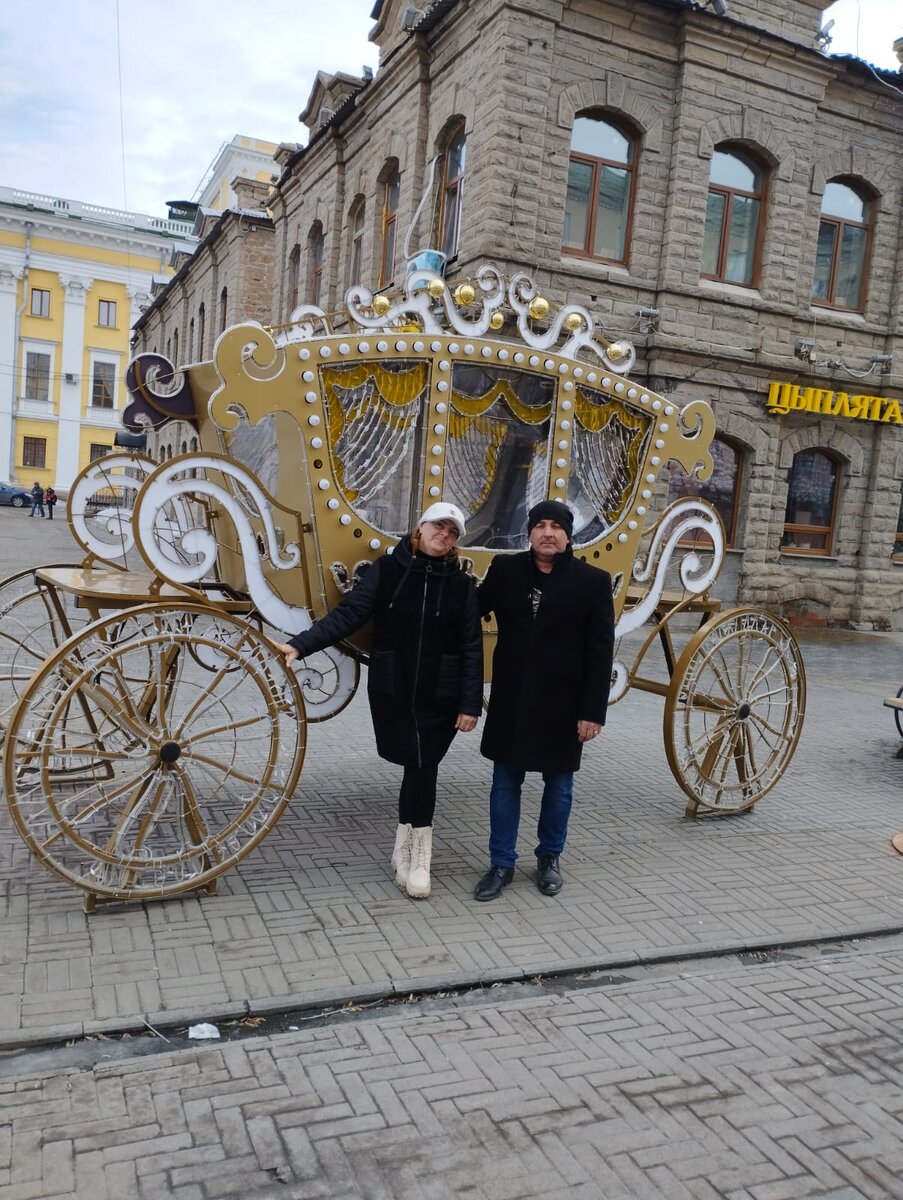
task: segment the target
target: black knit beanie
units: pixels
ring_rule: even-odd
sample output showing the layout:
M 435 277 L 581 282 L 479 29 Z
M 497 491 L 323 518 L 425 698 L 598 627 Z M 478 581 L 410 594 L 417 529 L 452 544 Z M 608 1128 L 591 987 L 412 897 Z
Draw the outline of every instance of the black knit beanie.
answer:
M 570 541 L 573 531 L 574 515 L 571 509 L 561 501 L 547 500 L 536 504 L 528 513 L 528 533 L 540 522 L 544 520 L 554 521 L 564 529 Z

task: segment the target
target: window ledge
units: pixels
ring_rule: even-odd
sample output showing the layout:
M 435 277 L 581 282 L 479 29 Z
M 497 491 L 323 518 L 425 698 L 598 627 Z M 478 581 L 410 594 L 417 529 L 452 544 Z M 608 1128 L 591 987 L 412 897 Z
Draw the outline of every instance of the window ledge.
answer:
M 835 563 L 839 561 L 838 555 L 825 555 L 817 553 L 807 553 L 793 552 L 792 550 L 782 549 L 779 552 L 779 559 L 789 558 L 797 562 L 801 560 L 819 562 L 826 562 Z
M 637 282 L 631 274 L 630 270 L 625 266 L 573 255 L 566 255 L 562 254 L 559 258 L 560 269 L 571 273 L 606 279 L 610 278 L 620 282 Z
M 723 299 L 734 301 L 739 304 L 743 303 L 750 307 L 757 306 L 764 303 L 764 299 L 760 291 L 756 288 L 743 286 L 723 281 L 701 278 L 699 282 L 700 291 L 704 292 L 709 291 Z
M 824 306 L 810 305 L 810 314 L 813 319 L 822 322 L 835 320 L 839 322 L 854 325 L 866 325 L 866 318 L 864 313 L 850 310 Z

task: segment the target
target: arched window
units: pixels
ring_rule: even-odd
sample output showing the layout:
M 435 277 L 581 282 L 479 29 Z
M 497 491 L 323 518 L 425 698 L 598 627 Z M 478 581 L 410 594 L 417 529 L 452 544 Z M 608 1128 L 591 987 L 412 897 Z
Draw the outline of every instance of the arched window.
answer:
M 349 283 L 353 285 L 362 282 L 363 258 L 363 243 L 365 224 L 365 201 L 361 198 L 354 204 L 351 214 L 351 238 L 349 276 Z
M 897 524 L 897 528 L 893 551 L 893 558 L 897 561 L 903 562 L 903 489 L 901 489 L 901 500 Z
M 829 556 L 832 548 L 839 466 L 838 462 L 824 450 L 808 449 L 795 454 L 790 472 L 784 530 L 781 546 L 796 553 Z
M 766 183 L 766 171 L 748 153 L 733 148 L 715 149 L 712 157 L 705 223 L 701 273 L 703 277 L 751 287 L 756 283 L 759 266 L 763 203 Z
M 862 312 L 865 306 L 866 276 L 871 232 L 872 204 L 856 187 L 840 179 L 827 182 L 822 202 L 812 294 L 813 304 Z
M 178 329 L 174 329 L 172 337 L 173 359 L 174 365 L 179 365 L 179 333 Z
M 225 330 L 227 322 L 228 296 L 227 288 L 224 286 L 221 292 L 220 299 L 220 307 L 219 328 L 221 333 Z
M 576 116 L 572 133 L 562 240 L 565 253 L 616 263 L 625 263 L 627 259 L 634 189 L 636 146 L 632 138 L 609 120 L 588 113 Z
M 394 277 L 396 246 L 396 221 L 400 190 L 400 176 L 396 166 L 384 182 L 382 221 L 381 253 L 379 279 L 379 286 L 383 287 L 392 282 Z
M 205 349 L 206 321 L 205 306 L 203 302 L 199 305 L 198 314 L 198 356 L 199 360 L 203 360 Z
M 311 304 L 319 306 L 321 301 L 325 255 L 325 235 L 319 222 L 313 226 L 310 234 L 308 248 L 309 300 Z
M 288 285 L 288 305 L 290 314 L 299 304 L 300 265 L 301 247 L 297 243 L 293 248 L 289 256 Z
M 189 322 L 188 352 L 187 357 L 189 362 L 194 361 L 195 339 L 195 319 L 192 317 Z
M 444 155 L 443 184 L 441 199 L 439 249 L 451 260 L 459 250 L 466 156 L 466 137 L 463 123 L 455 128 L 449 136 Z
M 668 483 L 667 504 L 685 496 L 698 497 L 711 503 L 721 518 L 724 527 L 727 547 L 733 546 L 736 540 L 738 507 L 742 474 L 742 453 L 736 446 L 717 436 L 712 443 L 713 472 L 707 481 L 701 482 L 688 475 L 678 463 L 672 461 L 668 467 Z M 695 531 L 688 540 L 702 544 L 710 544 L 710 539 L 703 531 Z

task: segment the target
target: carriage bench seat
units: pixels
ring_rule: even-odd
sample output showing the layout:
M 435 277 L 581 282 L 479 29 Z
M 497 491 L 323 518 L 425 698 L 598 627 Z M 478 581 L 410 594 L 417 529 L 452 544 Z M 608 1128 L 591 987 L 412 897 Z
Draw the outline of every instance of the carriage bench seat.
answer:
M 46 567 L 35 571 L 35 578 L 50 589 L 65 592 L 74 596 L 76 607 L 87 609 L 93 619 L 97 619 L 102 611 L 132 607 L 161 600 L 174 600 L 211 602 L 229 612 L 247 613 L 253 610 L 253 604 L 247 599 L 231 597 L 219 591 L 216 585 L 211 588 L 176 587 L 149 573 L 113 570 L 96 570 L 88 568 Z

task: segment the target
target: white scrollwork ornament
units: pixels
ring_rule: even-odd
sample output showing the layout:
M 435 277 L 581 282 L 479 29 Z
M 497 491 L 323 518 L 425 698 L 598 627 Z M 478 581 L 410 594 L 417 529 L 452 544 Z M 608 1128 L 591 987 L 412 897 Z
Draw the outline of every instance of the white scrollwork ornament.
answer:
M 67 503 L 67 516 L 74 535 L 84 549 L 97 559 L 113 562 L 124 560 L 135 545 L 131 517 L 134 498 L 155 466 L 153 460 L 147 456 L 127 453 L 114 453 L 97 460 L 77 476 L 70 491 Z M 109 502 L 96 502 L 99 495 Z

